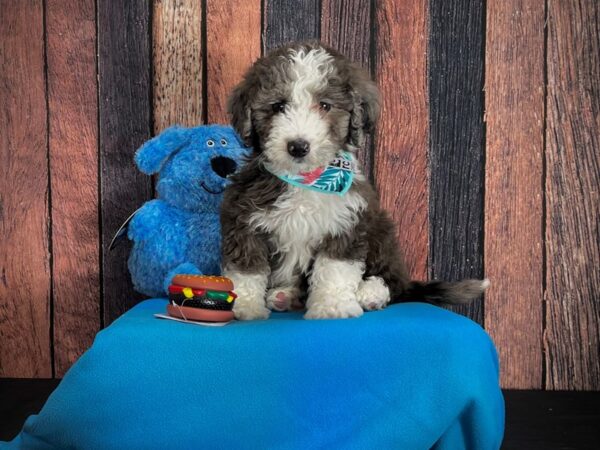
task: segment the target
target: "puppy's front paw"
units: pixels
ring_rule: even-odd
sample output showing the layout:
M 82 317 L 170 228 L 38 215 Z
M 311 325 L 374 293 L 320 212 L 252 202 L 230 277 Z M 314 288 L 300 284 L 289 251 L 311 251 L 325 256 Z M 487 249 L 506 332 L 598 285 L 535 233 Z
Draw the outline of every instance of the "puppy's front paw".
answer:
M 307 302 L 308 309 L 304 317 L 307 319 L 323 319 L 359 317 L 363 314 L 363 310 L 354 296 L 346 296 L 334 297 L 322 296 L 316 293 L 311 293 Z
M 233 311 L 237 320 L 256 320 L 267 319 L 270 314 L 270 310 L 265 305 L 264 300 L 260 297 L 239 297 L 234 304 Z
M 357 300 L 363 309 L 367 311 L 383 309 L 390 301 L 390 294 L 389 289 L 382 278 L 373 276 L 371 276 L 360 282 L 357 292 Z
M 268 308 L 275 311 L 284 311 L 302 309 L 302 306 L 300 300 L 300 290 L 296 287 L 279 287 L 268 290 L 266 302 Z

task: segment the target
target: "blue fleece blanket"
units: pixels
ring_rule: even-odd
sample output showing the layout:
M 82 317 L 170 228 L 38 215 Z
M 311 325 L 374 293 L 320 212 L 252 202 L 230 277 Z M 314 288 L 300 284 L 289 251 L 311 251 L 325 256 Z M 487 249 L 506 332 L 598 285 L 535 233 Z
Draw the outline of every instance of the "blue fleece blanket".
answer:
M 368 313 L 357 319 L 310 321 L 295 313 L 274 314 L 268 321 L 236 322 L 217 329 L 153 318 L 154 313 L 165 311 L 166 300 L 150 300 L 139 304 L 98 335 L 93 345 L 70 370 L 37 416 L 30 416 L 18 438 L 0 447 L 33 449 L 60 448 L 99 449 L 135 448 L 310 449 L 328 448 L 343 449 L 498 449 L 503 435 L 504 416 L 503 401 L 498 382 L 498 363 L 495 349 L 487 334 L 470 320 L 434 306 L 412 303 L 396 305 L 381 311 Z

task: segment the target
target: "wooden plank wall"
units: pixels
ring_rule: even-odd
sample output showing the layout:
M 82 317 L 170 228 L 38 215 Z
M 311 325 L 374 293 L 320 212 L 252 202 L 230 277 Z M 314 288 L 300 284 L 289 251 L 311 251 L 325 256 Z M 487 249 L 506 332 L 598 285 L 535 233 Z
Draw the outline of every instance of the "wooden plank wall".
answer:
M 483 324 L 498 345 L 504 387 L 546 389 L 600 389 L 600 219 L 600 91 L 599 4 L 594 0 L 507 0 L 501 3 L 478 0 L 349 0 L 132 0 L 85 0 L 76 4 L 62 0 L 0 1 L 0 202 L 0 377 L 60 377 L 90 344 L 96 332 L 143 298 L 133 292 L 126 269 L 127 245 L 109 252 L 107 246 L 120 223 L 154 192 L 152 180 L 138 172 L 131 158 L 142 142 L 171 124 L 226 123 L 225 98 L 250 64 L 263 53 L 290 40 L 319 39 L 353 58 L 372 74 L 382 92 L 382 116 L 374 135 L 360 155 L 365 173 L 375 182 L 384 206 L 395 219 L 400 242 L 414 277 L 455 279 L 488 276 L 493 284 L 483 301 L 455 310 Z
M 429 227 L 429 273 L 431 278 L 453 280 L 468 278 L 481 278 L 483 274 L 483 218 L 485 151 L 483 114 L 484 106 L 483 80 L 485 35 L 485 11 L 483 2 L 479 0 L 430 0 L 430 22 L 428 53 L 429 77 Z M 452 307 L 455 311 L 465 314 L 483 325 L 483 303 L 480 299 L 471 306 Z
M 152 104 L 150 38 L 150 7 L 146 0 L 97 0 L 99 107 L 99 156 L 100 174 L 102 289 L 103 294 L 102 317 L 103 325 L 108 325 L 121 314 L 143 298 L 134 291 L 128 279 L 127 264 L 128 246 L 122 245 L 111 251 L 107 248 L 115 232 L 127 217 L 152 195 L 151 180 L 136 169 L 133 160 L 134 151 L 151 136 L 153 127 Z
M 599 357 L 600 335 L 599 331 L 600 313 L 600 100 L 600 2 L 593 0 L 570 2 L 549 0 L 547 7 L 548 36 L 547 43 L 547 85 L 546 108 L 547 112 L 546 143 L 546 203 L 545 237 L 546 241 L 546 291 L 545 340 L 547 384 L 548 389 L 570 389 L 583 390 L 598 389 L 600 376 Z
M 486 56 L 486 115 L 487 132 L 486 161 L 485 236 L 495 236 L 485 240 L 485 260 L 486 274 L 495 281 L 486 296 L 485 321 L 492 336 L 505 351 L 501 353 L 502 376 L 506 387 L 542 388 L 542 317 L 543 297 L 542 274 L 542 223 L 543 217 L 542 186 L 544 63 L 544 0 L 513 0 L 488 4 Z M 521 45 L 514 45 L 515 38 Z
M 66 0 L 46 0 L 47 78 L 49 119 L 49 169 L 51 181 L 51 201 L 53 324 L 54 361 L 55 376 L 62 376 L 84 349 L 90 346 L 100 326 L 100 261 L 98 253 L 100 243 L 98 195 L 98 113 L 96 67 L 96 26 L 94 1 L 88 0 L 72 4 Z
M 52 377 L 51 312 L 51 300 L 50 207 L 48 164 L 48 115 L 46 99 L 44 32 L 44 14 L 42 1 L 31 0 L 0 6 L 0 140 L 0 374 L 7 377 Z

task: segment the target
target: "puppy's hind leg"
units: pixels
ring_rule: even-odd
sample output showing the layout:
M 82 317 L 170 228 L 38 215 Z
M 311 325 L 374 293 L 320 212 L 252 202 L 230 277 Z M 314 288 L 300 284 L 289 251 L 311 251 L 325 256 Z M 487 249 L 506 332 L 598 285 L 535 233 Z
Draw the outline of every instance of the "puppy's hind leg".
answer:
M 370 276 L 360 282 L 357 292 L 357 301 L 365 311 L 383 309 L 390 301 L 390 291 L 384 280 L 380 277 L 376 276 Z
M 357 291 L 363 275 L 365 264 L 361 261 L 356 261 L 333 259 L 319 254 L 315 260 L 309 282 L 309 293 L 307 303 L 307 311 L 304 318 L 311 319 L 346 318 L 357 317 L 363 315 L 363 310 L 357 300 Z

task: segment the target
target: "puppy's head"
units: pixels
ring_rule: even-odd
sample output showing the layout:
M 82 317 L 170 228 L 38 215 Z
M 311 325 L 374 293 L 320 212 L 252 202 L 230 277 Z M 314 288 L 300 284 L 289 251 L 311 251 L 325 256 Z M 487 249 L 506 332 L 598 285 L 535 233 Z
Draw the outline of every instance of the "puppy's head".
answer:
M 276 174 L 294 174 L 311 170 L 325 165 L 332 160 L 340 149 L 355 151 L 363 146 L 366 132 L 370 132 L 379 113 L 379 98 L 376 86 L 359 67 L 335 51 L 317 43 L 301 43 L 282 47 L 259 59 L 249 70 L 242 81 L 234 90 L 228 101 L 228 107 L 234 127 L 247 144 L 255 149 Z

